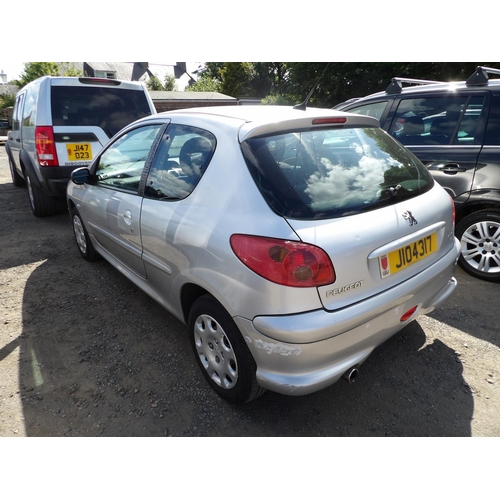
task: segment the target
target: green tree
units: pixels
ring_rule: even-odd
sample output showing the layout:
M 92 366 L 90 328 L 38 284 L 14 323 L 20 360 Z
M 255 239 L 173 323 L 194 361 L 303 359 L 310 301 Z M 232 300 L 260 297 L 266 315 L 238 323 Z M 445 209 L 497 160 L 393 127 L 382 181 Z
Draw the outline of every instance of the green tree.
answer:
M 14 105 L 15 100 L 15 96 L 13 95 L 4 94 L 0 94 L 0 108 L 4 108 L 9 107 Z
M 473 63 L 423 62 L 417 63 L 403 62 L 333 62 L 329 64 L 325 62 L 263 62 L 241 63 L 207 62 L 196 85 L 189 86 L 187 90 L 204 90 L 203 86 L 215 86 L 215 82 L 219 83 L 218 91 L 237 97 L 257 97 L 263 99 L 263 103 L 296 104 L 303 102 L 320 77 L 319 82 L 309 101 L 308 106 L 331 107 L 350 98 L 363 96 L 385 90 L 393 77 L 405 77 L 439 81 L 464 80 L 470 76 L 478 65 L 496 67 L 500 67 L 500 63 Z
M 250 84 L 251 79 L 254 75 L 254 69 L 252 63 L 244 62 L 228 62 L 219 70 L 221 79 L 221 92 L 227 95 L 235 97 L 254 97 L 254 93 Z
M 154 91 L 163 91 L 164 89 L 162 84 L 160 80 L 157 75 L 151 75 L 146 85 L 149 90 Z
M 287 87 L 288 83 L 288 63 L 277 62 L 252 62 L 240 63 L 206 62 L 197 82 L 189 86 L 186 90 L 199 91 L 205 90 L 222 92 L 233 96 L 246 97 L 266 98 L 273 103 L 281 95 L 286 102 Z
M 208 75 L 202 74 L 197 81 L 189 85 L 185 89 L 185 91 L 208 92 L 220 92 L 221 84 L 219 80 Z
M 164 79 L 164 83 L 162 83 L 157 75 L 151 75 L 149 80 L 146 85 L 149 90 L 156 91 L 171 91 L 176 90 L 176 81 L 174 76 L 167 74 Z
M 392 77 L 404 77 L 440 81 L 463 80 L 472 74 L 478 65 L 498 67 L 498 63 L 452 63 L 442 62 L 438 63 L 428 62 L 419 63 L 397 62 L 372 62 L 366 63 L 347 62 L 343 63 L 331 63 L 325 72 L 312 96 L 309 104 L 313 106 L 331 107 L 350 98 L 361 97 L 376 92 L 383 91 L 390 84 Z M 298 63 L 287 63 L 289 83 L 287 91 L 288 98 L 295 103 L 302 102 L 314 85 L 327 63 L 320 62 Z
M 266 97 L 262 99 L 262 104 L 267 105 L 290 105 L 289 101 L 285 96 L 277 94 L 271 94 Z
M 60 69 L 58 64 L 54 62 L 29 62 L 25 64 L 24 70 L 19 80 L 14 80 L 13 83 L 20 88 L 24 87 L 25 85 L 38 78 L 42 76 L 49 75 L 56 76 L 60 74 Z
M 165 77 L 164 82 L 164 90 L 168 91 L 172 91 L 177 90 L 175 76 L 167 74 Z
M 65 67 L 63 71 L 63 76 L 74 77 L 79 77 L 83 75 L 83 71 L 77 68 L 76 68 L 72 65 Z M 65 63 L 68 64 L 70 63 Z

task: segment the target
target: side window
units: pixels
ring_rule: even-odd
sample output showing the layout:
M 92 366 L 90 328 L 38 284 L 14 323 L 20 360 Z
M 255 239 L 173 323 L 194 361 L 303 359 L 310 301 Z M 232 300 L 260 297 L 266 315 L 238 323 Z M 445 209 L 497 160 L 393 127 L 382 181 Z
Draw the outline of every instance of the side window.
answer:
M 20 130 L 20 125 L 21 119 L 24 100 L 25 94 L 22 94 L 17 97 L 15 104 L 13 112 L 13 120 L 12 129 L 15 131 Z
M 389 133 L 404 145 L 435 145 L 446 144 L 469 145 L 474 144 L 477 127 L 484 103 L 484 96 L 465 96 L 426 97 L 403 99 L 400 103 L 392 122 Z
M 23 109 L 22 117 L 22 121 L 23 127 L 35 126 L 37 107 L 37 101 L 39 93 L 39 85 L 35 81 L 29 88 L 25 95 L 25 101 Z
M 388 101 L 383 101 L 381 102 L 376 102 L 367 104 L 357 107 L 346 110 L 347 112 L 352 113 L 363 115 L 371 116 L 376 118 L 380 120 L 388 103 Z
M 215 151 L 216 139 L 210 132 L 195 127 L 176 125 L 172 124 L 168 127 L 159 144 L 146 182 L 145 197 L 167 200 L 177 200 L 186 198 L 194 189 L 203 175 Z
M 150 125 L 135 129 L 125 134 L 121 137 L 109 148 L 101 155 L 95 174 L 97 177 L 97 184 L 101 186 L 127 191 L 137 194 L 142 173 L 153 143 L 162 125 Z

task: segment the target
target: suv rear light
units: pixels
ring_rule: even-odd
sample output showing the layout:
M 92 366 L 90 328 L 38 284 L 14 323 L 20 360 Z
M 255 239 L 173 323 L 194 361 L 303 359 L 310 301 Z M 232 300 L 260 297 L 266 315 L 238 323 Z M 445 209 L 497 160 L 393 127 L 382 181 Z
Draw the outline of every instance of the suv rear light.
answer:
M 54 136 L 52 127 L 48 126 L 38 126 L 35 130 L 35 142 L 38 159 L 40 166 L 48 167 L 53 166 L 58 166 L 58 160 Z
M 316 287 L 330 284 L 334 282 L 336 278 L 334 268 L 329 257 L 324 250 L 313 245 L 293 241 L 246 235 L 233 235 L 230 241 L 232 249 L 238 258 L 250 269 L 260 276 L 268 280 L 281 285 L 295 287 Z
M 88 84 L 105 84 L 109 85 L 118 86 L 121 84 L 121 81 L 112 79 L 101 78 L 89 77 L 80 77 L 79 80 L 81 83 Z

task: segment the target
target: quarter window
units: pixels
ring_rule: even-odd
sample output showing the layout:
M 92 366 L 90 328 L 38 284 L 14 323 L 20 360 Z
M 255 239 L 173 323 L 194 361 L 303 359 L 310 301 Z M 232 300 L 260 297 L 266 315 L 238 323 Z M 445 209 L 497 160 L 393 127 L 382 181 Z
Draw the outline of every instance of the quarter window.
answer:
M 144 167 L 154 141 L 162 125 L 151 125 L 132 130 L 121 137 L 109 148 L 101 155 L 96 172 L 97 180 L 98 185 L 126 191 L 138 194 L 139 185 Z
M 20 125 L 23 105 L 25 94 L 21 94 L 16 100 L 13 112 L 13 131 L 20 130 Z
M 347 112 L 352 113 L 363 115 L 371 116 L 376 118 L 380 120 L 382 116 L 387 105 L 387 101 L 380 102 L 375 102 L 367 104 L 354 108 L 346 110 Z

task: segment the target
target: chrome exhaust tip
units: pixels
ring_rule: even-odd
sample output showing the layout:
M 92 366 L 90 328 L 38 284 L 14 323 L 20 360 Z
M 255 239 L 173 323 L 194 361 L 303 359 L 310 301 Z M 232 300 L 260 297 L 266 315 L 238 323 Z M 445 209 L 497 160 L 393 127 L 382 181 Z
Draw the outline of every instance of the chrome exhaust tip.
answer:
M 345 372 L 342 376 L 342 378 L 351 384 L 354 383 L 359 373 L 359 369 L 355 367 L 351 367 L 350 369 Z

